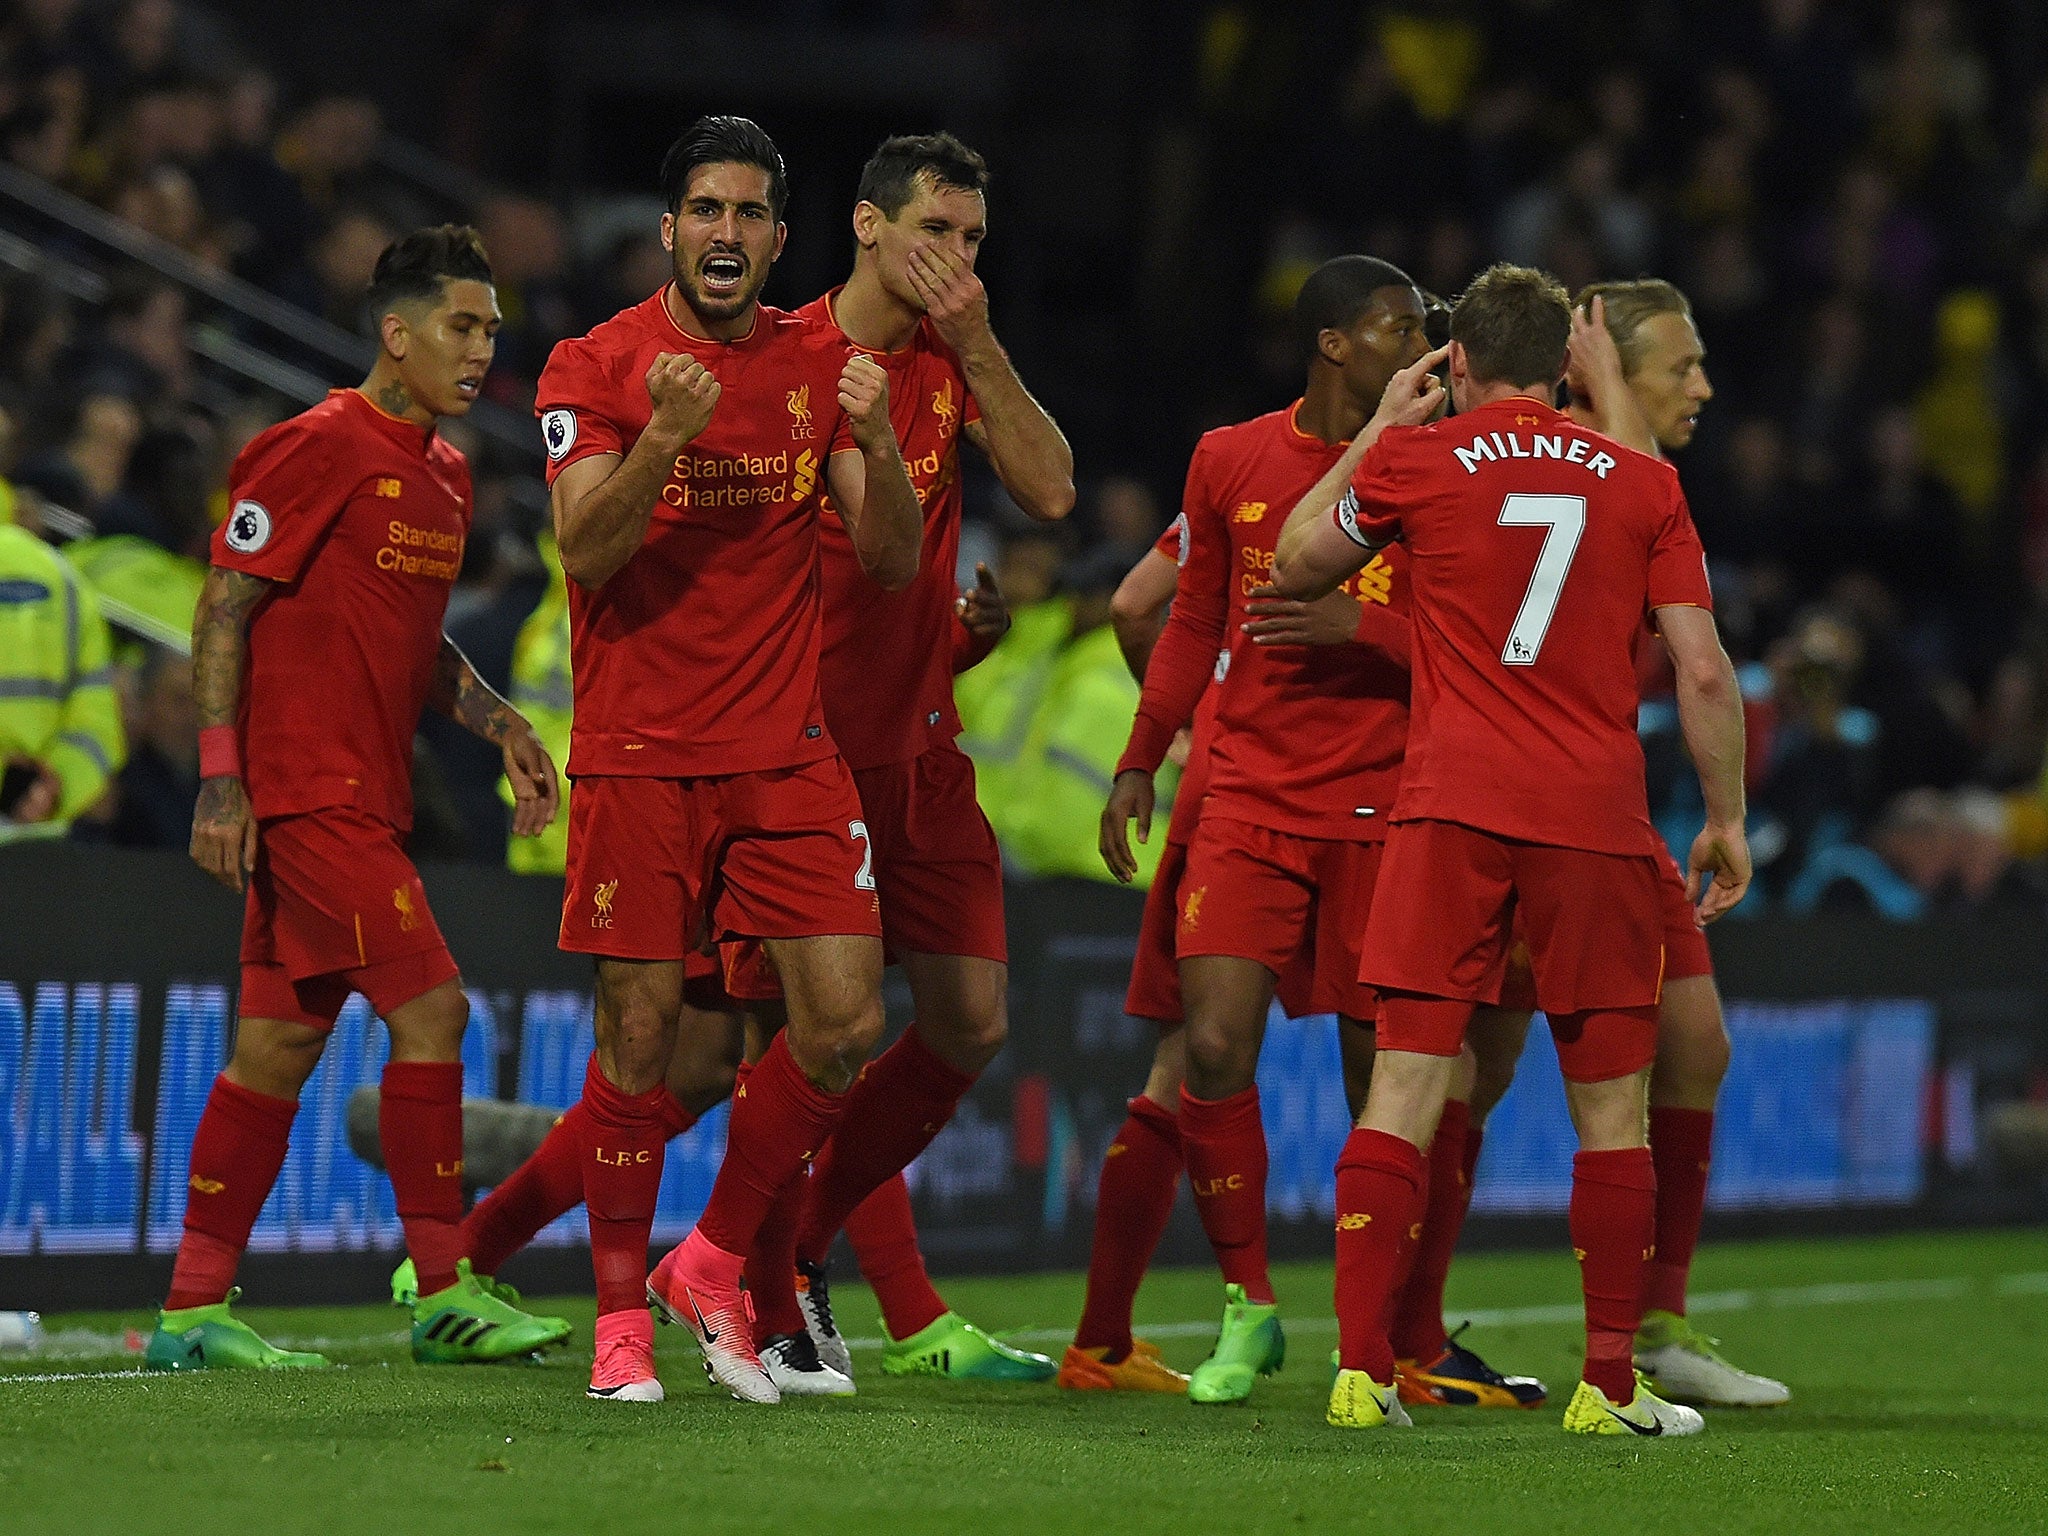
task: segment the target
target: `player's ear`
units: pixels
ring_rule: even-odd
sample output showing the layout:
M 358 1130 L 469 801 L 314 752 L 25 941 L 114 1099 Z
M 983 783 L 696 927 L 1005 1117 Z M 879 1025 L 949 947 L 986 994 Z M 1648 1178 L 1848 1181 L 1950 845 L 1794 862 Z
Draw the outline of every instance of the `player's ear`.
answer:
M 775 242 L 769 258 L 771 265 L 781 256 L 786 242 L 787 234 L 786 224 L 778 222 L 775 228 Z
M 409 330 L 403 317 L 395 310 L 386 313 L 381 319 L 379 325 L 379 335 L 384 350 L 396 360 L 403 361 L 409 347 Z
M 1333 327 L 1326 327 L 1317 334 L 1317 349 L 1320 356 L 1331 364 L 1340 368 L 1348 361 L 1351 345 L 1349 336 L 1341 330 Z
M 857 243 L 864 250 L 873 248 L 878 239 L 878 228 L 884 217 L 881 210 L 871 202 L 861 199 L 853 213 L 853 228 Z
M 676 225 L 676 219 L 674 213 L 664 213 L 661 218 L 659 228 L 659 237 L 664 250 L 672 253 L 674 249 Z

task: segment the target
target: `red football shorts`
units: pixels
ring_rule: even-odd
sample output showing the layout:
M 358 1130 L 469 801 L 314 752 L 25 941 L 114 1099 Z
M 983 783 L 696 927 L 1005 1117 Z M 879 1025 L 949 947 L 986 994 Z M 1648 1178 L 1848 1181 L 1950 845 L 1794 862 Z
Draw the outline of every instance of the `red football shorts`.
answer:
M 970 956 L 1007 963 L 1001 856 L 995 836 L 977 800 L 972 759 L 950 741 L 931 747 L 915 759 L 858 770 L 853 777 L 872 841 L 874 872 L 880 890 L 883 933 L 891 956 L 906 953 Z
M 1384 989 L 1484 1004 L 1499 1003 L 1516 916 L 1528 943 L 1538 1005 L 1553 1016 L 1596 1010 L 1655 1007 L 1662 983 L 1664 909 L 1654 857 L 1607 854 L 1508 840 L 1453 823 L 1423 820 L 1398 823 L 1390 833 L 1363 948 L 1361 978 Z
M 892 960 L 906 952 L 971 956 L 1007 963 L 1002 866 L 997 842 L 976 797 L 972 760 L 949 741 L 906 761 L 853 772 L 871 849 L 886 951 Z M 781 999 L 778 976 L 758 943 L 741 940 L 722 946 L 725 989 L 735 999 L 757 1001 Z
M 352 806 L 339 806 L 262 823 L 256 867 L 248 881 L 240 956 L 242 968 L 241 1016 L 292 1020 L 320 1029 L 330 1028 L 351 991 L 360 991 L 381 1017 L 459 974 L 395 827 Z
M 1686 899 L 1684 879 L 1674 861 L 1667 855 L 1658 858 L 1660 903 L 1664 920 L 1665 982 L 1713 974 L 1712 956 L 1704 932 L 1695 920 L 1693 905 Z M 1499 1007 L 1520 1012 L 1533 1012 L 1537 1008 L 1535 985 L 1526 945 L 1520 942 L 1521 929 L 1518 919 L 1515 931 L 1517 941 L 1511 951 Z
M 1236 820 L 1205 817 L 1196 830 L 1181 883 L 1176 941 L 1178 957 L 1227 956 L 1255 961 L 1282 977 L 1300 960 L 1306 985 L 1283 1003 L 1289 1013 L 1340 1013 L 1370 1022 L 1375 1016 L 1377 998 L 1359 979 L 1360 948 L 1381 860 L 1381 843 L 1303 837 Z
M 642 960 L 685 961 L 703 934 L 715 939 L 881 933 L 868 834 L 851 778 L 837 755 L 799 766 L 744 774 L 686 779 L 586 776 L 573 783 L 560 948 L 567 951 Z
M 1178 920 L 1178 891 L 1188 860 L 1188 847 L 1169 838 L 1147 894 L 1125 1004 L 1126 1015 L 1176 1026 L 1184 1019 L 1176 956 L 1176 928 Z

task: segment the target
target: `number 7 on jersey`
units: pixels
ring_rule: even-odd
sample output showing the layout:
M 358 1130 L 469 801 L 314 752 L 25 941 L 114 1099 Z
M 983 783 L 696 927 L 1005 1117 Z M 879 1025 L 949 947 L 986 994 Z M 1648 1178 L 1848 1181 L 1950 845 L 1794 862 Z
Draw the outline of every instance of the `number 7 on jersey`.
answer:
M 1546 531 L 1530 581 L 1500 657 L 1505 666 L 1531 666 L 1536 662 L 1557 607 L 1565 581 L 1585 527 L 1586 502 L 1583 496 L 1556 494 L 1515 494 L 1507 496 L 1497 521 L 1503 527 L 1542 526 Z

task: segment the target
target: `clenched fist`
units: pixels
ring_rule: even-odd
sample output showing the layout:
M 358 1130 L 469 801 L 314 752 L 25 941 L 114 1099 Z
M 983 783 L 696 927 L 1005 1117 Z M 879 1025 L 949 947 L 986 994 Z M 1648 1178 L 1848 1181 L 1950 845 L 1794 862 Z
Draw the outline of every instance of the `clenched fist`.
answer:
M 693 440 L 707 428 L 722 390 L 718 381 L 702 364 L 687 354 L 658 353 L 646 375 L 646 386 L 654 406 L 650 426 L 677 433 L 683 443 Z
M 870 356 L 856 352 L 848 360 L 839 379 L 838 392 L 839 403 L 849 420 L 854 441 L 863 451 L 870 451 L 894 440 L 889 414 L 888 380 L 886 370 Z

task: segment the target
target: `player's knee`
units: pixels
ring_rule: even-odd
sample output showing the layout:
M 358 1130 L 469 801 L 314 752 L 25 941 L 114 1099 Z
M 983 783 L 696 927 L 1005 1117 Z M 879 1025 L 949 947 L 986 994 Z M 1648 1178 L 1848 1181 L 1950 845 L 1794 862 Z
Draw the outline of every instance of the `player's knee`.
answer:
M 917 1026 L 926 1043 L 951 1064 L 963 1071 L 977 1074 L 995 1058 L 1008 1039 L 1007 1007 L 1000 994 L 989 997 L 966 1000 L 962 1005 L 928 1018 L 920 1015 Z
M 394 1010 L 385 1021 L 391 1036 L 393 1061 L 458 1061 L 469 1016 L 468 998 L 462 989 L 451 981 Z
M 800 1023 L 793 1017 L 785 1035 L 789 1050 L 808 1079 L 829 1092 L 845 1092 L 874 1051 L 884 1028 L 884 1016 L 879 997 L 870 997 L 814 1012 Z
M 602 1067 L 614 1085 L 628 1094 L 644 1093 L 664 1080 L 673 1052 L 676 1028 L 674 1016 L 647 999 L 628 999 L 609 1012 L 598 1013 L 598 1050 Z
M 233 1052 L 224 1075 L 240 1086 L 274 1097 L 295 1100 L 320 1059 L 328 1036 L 325 1031 L 292 1020 L 240 1020 Z
M 1246 1039 L 1241 1032 L 1213 1019 L 1189 1022 L 1186 1031 L 1186 1083 L 1189 1092 L 1200 1099 L 1225 1098 L 1251 1085 L 1256 1073 L 1257 1042 Z
M 1730 1064 L 1732 1050 L 1719 999 L 1709 978 L 1701 986 L 1688 980 L 1671 984 L 1659 1021 L 1658 1053 L 1651 1081 L 1655 1101 L 1711 1109 Z

